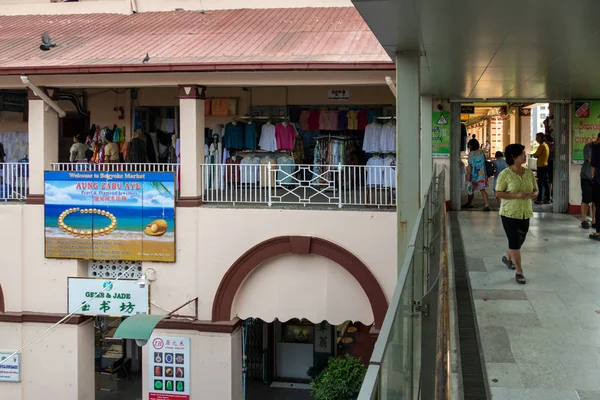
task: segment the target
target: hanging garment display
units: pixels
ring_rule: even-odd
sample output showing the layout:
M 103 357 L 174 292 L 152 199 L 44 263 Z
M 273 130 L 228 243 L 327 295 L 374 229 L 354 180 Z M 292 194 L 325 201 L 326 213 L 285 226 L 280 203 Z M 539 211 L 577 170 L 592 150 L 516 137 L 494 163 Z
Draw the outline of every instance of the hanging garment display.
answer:
M 385 152 L 394 153 L 396 152 L 396 124 L 391 121 L 383 125 L 380 140 L 380 148 L 381 152 Z
M 381 143 L 382 125 L 377 123 L 373 123 L 366 126 L 363 144 L 363 151 L 368 153 L 372 153 L 381 152 Z
M 234 121 L 225 125 L 225 133 L 224 137 L 223 142 L 224 147 L 231 149 L 244 149 L 244 131 L 245 133 L 244 125 Z
M 276 142 L 277 150 L 294 150 L 294 144 L 295 138 L 297 134 L 296 130 L 292 124 L 286 123 L 277 124 L 275 131 Z
M 371 158 L 367 161 L 366 181 L 366 185 L 381 185 L 383 181 L 383 173 L 384 159 L 376 155 Z
M 269 151 L 277 151 L 277 143 L 275 133 L 276 135 L 276 130 L 275 125 L 271 124 L 268 122 L 261 128 L 261 135 L 259 143 L 259 147 L 264 150 Z

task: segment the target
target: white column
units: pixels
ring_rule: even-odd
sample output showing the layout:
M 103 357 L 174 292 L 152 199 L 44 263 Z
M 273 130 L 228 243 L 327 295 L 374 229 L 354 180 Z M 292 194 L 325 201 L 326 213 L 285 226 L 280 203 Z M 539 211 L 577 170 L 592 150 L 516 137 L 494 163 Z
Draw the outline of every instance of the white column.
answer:
M 28 157 L 29 161 L 29 192 L 27 202 L 29 204 L 43 204 L 44 188 L 44 170 L 51 170 L 51 164 L 58 162 L 59 150 L 59 123 L 57 113 L 42 100 L 30 90 L 29 93 L 29 113 L 28 117 L 29 143 Z M 49 90 L 42 88 L 51 98 L 55 90 Z
M 463 180 L 461 173 L 461 151 L 460 151 L 462 139 L 461 134 L 461 123 L 460 119 L 461 103 L 451 103 L 450 108 L 450 133 L 451 137 L 450 152 L 450 208 L 454 211 L 460 211 L 461 205 L 461 177 Z
M 432 138 L 432 134 L 433 124 L 432 120 L 433 104 L 432 96 L 429 95 L 425 96 L 421 96 L 421 196 L 425 195 L 429 187 L 433 174 Z
M 403 263 L 408 243 L 415 224 L 416 219 L 422 200 L 422 194 L 420 190 L 420 158 L 421 154 L 420 149 L 420 56 L 419 52 L 398 53 L 396 57 L 397 105 L 397 144 L 398 166 L 397 181 L 398 255 L 399 267 Z
M 202 204 L 202 180 L 200 164 L 204 162 L 204 156 L 205 104 L 205 88 L 194 85 L 188 85 L 186 86 L 180 86 L 180 145 L 181 153 L 180 176 L 180 194 L 178 206 L 185 207 L 195 207 Z

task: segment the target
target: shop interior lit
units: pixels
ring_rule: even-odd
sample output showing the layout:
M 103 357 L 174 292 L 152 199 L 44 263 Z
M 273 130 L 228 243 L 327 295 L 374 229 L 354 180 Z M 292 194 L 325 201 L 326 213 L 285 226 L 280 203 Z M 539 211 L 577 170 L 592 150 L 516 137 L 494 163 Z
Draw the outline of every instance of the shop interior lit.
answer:
M 331 325 L 326 321 L 316 324 L 304 319 L 293 319 L 283 323 L 277 320 L 270 323 L 254 318 L 243 320 L 242 348 L 246 364 L 244 368 L 245 376 L 246 400 L 269 400 L 273 399 L 310 400 L 310 383 L 325 367 L 329 358 L 349 355 L 360 358 L 365 365 L 371 357 L 373 339 L 369 333 L 371 327 L 348 321 L 339 325 Z

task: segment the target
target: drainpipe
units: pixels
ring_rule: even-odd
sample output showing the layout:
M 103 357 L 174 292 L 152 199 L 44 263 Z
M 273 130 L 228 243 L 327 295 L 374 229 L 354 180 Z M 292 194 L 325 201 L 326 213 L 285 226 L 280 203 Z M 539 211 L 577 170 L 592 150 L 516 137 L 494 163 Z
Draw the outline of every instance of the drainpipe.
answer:
M 395 97 L 397 97 L 397 90 L 396 86 L 393 81 L 391 77 L 387 76 L 385 78 L 386 83 L 392 92 Z
M 22 74 L 21 79 L 23 84 L 29 88 L 49 106 L 54 109 L 60 118 L 64 118 L 66 116 L 66 112 L 58 105 L 58 103 L 53 100 L 47 95 L 46 95 L 44 91 L 30 81 L 28 77 Z

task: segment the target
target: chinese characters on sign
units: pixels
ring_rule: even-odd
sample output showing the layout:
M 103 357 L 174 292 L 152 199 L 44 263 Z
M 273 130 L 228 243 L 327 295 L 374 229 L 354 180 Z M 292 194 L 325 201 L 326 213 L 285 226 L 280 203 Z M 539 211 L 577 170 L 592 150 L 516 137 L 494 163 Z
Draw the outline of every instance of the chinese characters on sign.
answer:
M 349 100 L 350 98 L 350 91 L 346 89 L 332 89 L 334 90 L 329 90 L 328 95 L 328 99 L 331 100 Z
M 436 112 L 438 111 L 432 113 L 432 153 L 434 157 L 449 157 L 450 153 L 450 112 Z
M 0 382 L 20 382 L 20 359 L 18 354 L 11 357 L 7 361 L 7 358 L 13 353 L 11 352 L 7 353 L 0 353 L 0 359 L 3 363 L 0 366 Z
M 574 115 L 572 127 L 573 127 L 572 140 L 572 162 L 584 162 L 583 150 L 586 144 L 594 141 L 600 129 L 600 101 L 586 101 L 575 101 L 573 108 Z
M 141 289 L 135 280 L 120 280 L 112 282 L 108 280 L 101 279 L 81 278 L 68 278 L 68 304 L 69 312 L 75 311 L 79 306 L 84 306 L 76 313 L 86 315 L 125 316 L 149 313 L 149 290 L 147 285 Z M 93 299 L 89 304 L 85 304 L 92 299 Z M 106 288 L 104 292 L 101 291 Z
M 332 330 L 331 325 L 324 321 L 319 324 L 315 324 L 315 353 L 331 353 L 332 351 L 331 345 L 332 341 Z
M 45 256 L 49 258 L 62 258 L 116 260 L 175 262 L 175 174 L 169 172 L 147 173 L 83 171 L 77 172 L 55 172 L 45 171 Z
M 149 341 L 148 363 L 149 367 L 149 400 L 190 400 L 190 338 L 185 338 L 156 336 L 152 336 Z

